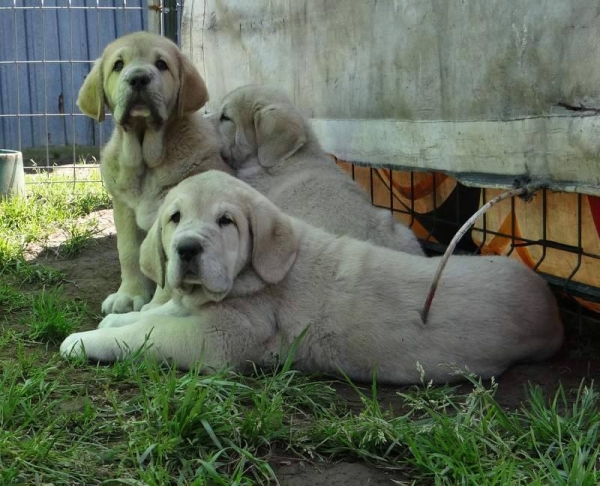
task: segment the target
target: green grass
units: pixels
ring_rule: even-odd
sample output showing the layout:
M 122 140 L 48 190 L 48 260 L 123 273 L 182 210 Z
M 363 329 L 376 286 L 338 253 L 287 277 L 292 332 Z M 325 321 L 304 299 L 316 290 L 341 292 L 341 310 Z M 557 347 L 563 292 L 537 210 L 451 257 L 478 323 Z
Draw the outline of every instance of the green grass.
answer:
M 356 389 L 363 401 L 360 410 L 351 412 L 329 383 L 285 369 L 245 376 L 225 371 L 207 377 L 194 372 L 182 374 L 149 362 L 131 360 L 120 364 L 117 374 L 113 368 L 61 362 L 56 356 L 19 351 L 15 360 L 5 364 L 0 380 L 0 484 L 34 484 L 34 479 L 62 484 L 99 484 L 106 479 L 129 478 L 150 485 L 177 484 L 264 484 L 274 480 L 274 472 L 267 459 L 273 447 L 310 458 L 359 458 L 380 466 L 403 470 L 415 480 L 435 484 L 559 484 L 596 485 L 600 478 L 597 461 L 600 444 L 599 393 L 593 387 L 582 385 L 571 400 L 562 388 L 550 399 L 544 398 L 538 388 L 530 387 L 524 407 L 513 411 L 503 410 L 494 398 L 495 386 L 487 387 L 473 379 L 473 391 L 460 395 L 448 387 L 432 389 L 413 388 L 402 393 L 405 400 L 402 413 L 381 409 L 373 386 L 373 396 Z
M 9 314 L 26 306 L 28 300 L 26 295 L 13 287 L 4 283 L 0 283 L 0 309 L 5 313 Z
M 29 338 L 36 340 L 59 344 L 70 334 L 79 328 L 86 317 L 90 314 L 86 304 L 62 297 L 60 287 L 45 291 L 31 297 L 27 313 L 22 316 L 20 323 L 29 329 Z
M 60 245 L 57 251 L 61 257 L 68 258 L 75 256 L 85 249 L 91 246 L 94 242 L 93 238 L 98 232 L 96 220 L 93 219 L 84 223 L 76 222 L 70 222 L 64 226 L 64 230 L 68 234 L 68 238 Z
M 29 242 L 41 243 L 60 224 L 73 240 L 62 244 L 58 257 L 72 256 L 89 244 L 95 223 L 77 223 L 79 217 L 109 204 L 100 186 L 74 187 L 70 184 L 30 186 L 29 200 L 0 202 L 0 362 L 0 484 L 131 485 L 228 485 L 277 484 L 274 452 L 311 461 L 357 459 L 411 478 L 406 484 L 459 485 L 594 485 L 600 483 L 598 456 L 600 449 L 600 394 L 590 381 L 571 391 L 560 386 L 555 394 L 546 397 L 535 385 L 529 388 L 521 407 L 505 408 L 497 401 L 498 384 L 483 384 L 473 376 L 467 391 L 448 386 L 437 387 L 427 383 L 399 391 L 395 409 L 381 405 L 378 386 L 360 387 L 294 372 L 289 359 L 273 369 L 259 370 L 244 376 L 226 370 L 207 376 L 194 371 L 183 373 L 144 360 L 139 352 L 124 362 L 108 366 L 63 361 L 57 354 L 59 342 L 71 331 L 95 326 L 97 321 L 83 301 L 67 298 L 58 283 L 62 280 L 51 269 L 27 263 L 23 250 Z
M 342 417 L 323 416 L 308 433 L 309 441 L 318 443 L 322 451 L 328 454 L 348 454 L 377 463 L 403 465 L 416 478 L 430 480 L 439 485 L 468 484 L 574 484 L 587 485 L 598 484 L 598 454 L 600 450 L 600 393 L 592 386 L 581 385 L 574 399 L 568 400 L 562 387 L 548 401 L 538 387 L 529 387 L 524 404 L 520 410 L 511 411 L 503 410 L 494 397 L 496 384 L 486 387 L 470 376 L 474 386 L 471 394 L 457 395 L 450 387 L 415 389 L 401 394 L 405 401 L 405 411 L 400 416 L 381 409 L 374 394 L 369 397 L 362 395 L 364 409 L 358 414 L 348 414 Z
M 15 198 L 0 200 L 0 276 L 5 275 L 16 279 L 23 283 L 38 283 L 51 285 L 61 282 L 63 275 L 43 265 L 27 263 L 24 252 L 32 245 L 46 246 L 50 236 L 62 228 L 69 235 L 56 251 L 59 256 L 71 257 L 90 245 L 96 230 L 94 221 L 80 221 L 83 217 L 96 210 L 110 207 L 111 202 L 101 183 L 91 183 L 71 182 L 71 176 L 39 173 L 26 175 L 28 194 L 27 198 Z M 92 169 L 95 180 L 100 178 L 98 169 Z

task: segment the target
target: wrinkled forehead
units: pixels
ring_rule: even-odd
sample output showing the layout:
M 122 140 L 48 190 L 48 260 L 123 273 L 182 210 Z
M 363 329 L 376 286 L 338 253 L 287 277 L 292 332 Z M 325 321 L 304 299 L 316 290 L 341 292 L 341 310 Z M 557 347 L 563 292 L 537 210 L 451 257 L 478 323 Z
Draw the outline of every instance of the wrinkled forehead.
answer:
M 240 206 L 244 197 L 245 191 L 239 187 L 238 181 L 231 177 L 220 177 L 218 174 L 215 178 L 205 174 L 200 176 L 194 176 L 183 181 L 177 186 L 170 191 L 165 199 L 165 206 L 174 207 L 176 206 L 181 209 L 193 209 L 195 213 L 199 215 L 203 214 L 210 215 L 222 211 L 222 208 Z
M 241 92 L 232 92 L 225 97 L 222 102 L 221 107 L 222 112 L 232 112 L 241 113 L 245 114 L 252 115 L 253 106 L 253 102 L 252 97 L 248 96 L 248 94 Z
M 149 37 L 141 36 L 129 37 L 120 38 L 115 41 L 106 48 L 103 55 L 104 59 L 113 59 L 119 57 L 126 61 L 136 59 L 153 62 L 161 58 L 175 58 L 177 49 L 163 38 L 156 36 Z

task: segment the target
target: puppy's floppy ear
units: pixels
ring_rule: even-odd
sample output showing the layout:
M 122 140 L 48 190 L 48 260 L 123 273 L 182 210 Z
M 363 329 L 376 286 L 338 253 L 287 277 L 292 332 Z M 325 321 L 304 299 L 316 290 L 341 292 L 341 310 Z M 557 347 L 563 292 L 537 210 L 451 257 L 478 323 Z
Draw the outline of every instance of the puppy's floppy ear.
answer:
M 96 60 L 92 69 L 85 79 L 79 91 L 76 104 L 84 114 L 100 122 L 105 119 L 105 96 L 103 86 L 103 59 L 100 58 Z
M 207 88 L 204 81 L 196 68 L 190 60 L 183 54 L 179 52 L 179 69 L 180 85 L 178 101 L 178 116 L 181 117 L 187 114 L 195 112 L 205 105 L 209 98 Z
M 307 137 L 302 116 L 291 104 L 275 103 L 255 110 L 254 119 L 258 149 L 258 158 L 260 165 L 266 168 L 272 167 L 280 161 L 289 158 L 307 143 Z
M 277 283 L 284 279 L 296 259 L 298 246 L 298 238 L 291 223 L 290 219 L 266 198 L 253 196 L 249 203 L 249 220 L 253 238 L 252 261 L 253 268 L 264 281 L 271 284 Z
M 165 287 L 166 261 L 166 257 L 162 241 L 162 230 L 158 216 L 143 242 L 140 248 L 140 267 L 143 273 L 149 278 L 155 282 L 161 287 Z

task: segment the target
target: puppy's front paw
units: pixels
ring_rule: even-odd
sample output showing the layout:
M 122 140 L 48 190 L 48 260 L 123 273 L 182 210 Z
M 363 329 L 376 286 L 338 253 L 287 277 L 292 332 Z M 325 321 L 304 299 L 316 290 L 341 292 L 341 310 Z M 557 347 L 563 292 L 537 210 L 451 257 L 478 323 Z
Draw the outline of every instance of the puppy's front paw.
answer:
M 143 306 L 150 300 L 149 297 L 142 295 L 132 295 L 125 292 L 119 291 L 108 296 L 102 303 L 102 312 L 105 314 L 110 314 L 114 313 L 118 314 L 122 314 L 134 311 L 140 311 Z
M 98 329 L 120 327 L 129 325 L 134 323 L 138 321 L 140 317 L 140 312 L 127 312 L 129 313 L 119 314 L 113 313 L 106 316 L 98 325 Z
M 110 329 L 105 329 L 101 330 L 96 330 L 71 334 L 64 340 L 60 347 L 60 353 L 63 358 L 79 358 L 85 356 L 90 360 L 101 362 L 113 362 L 122 354 L 122 350 Z
M 73 333 L 66 338 L 61 344 L 60 349 L 60 353 L 62 357 L 67 358 L 76 358 L 80 357 L 84 355 L 84 350 L 82 346 L 82 340 L 81 336 L 86 333 Z

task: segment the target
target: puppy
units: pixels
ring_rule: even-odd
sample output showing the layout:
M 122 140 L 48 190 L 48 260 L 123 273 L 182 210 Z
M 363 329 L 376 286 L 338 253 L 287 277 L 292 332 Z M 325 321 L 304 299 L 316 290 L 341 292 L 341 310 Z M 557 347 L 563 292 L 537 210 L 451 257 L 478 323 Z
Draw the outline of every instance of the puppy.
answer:
M 156 285 L 144 276 L 139 267 L 139 249 L 146 232 L 154 221 L 161 202 L 168 190 L 187 177 L 209 169 L 217 169 L 232 172 L 219 156 L 219 146 L 213 125 L 196 112 L 208 101 L 208 93 L 204 82 L 193 65 L 170 40 L 147 32 L 137 32 L 118 39 L 106 47 L 100 59 L 96 61 L 79 92 L 77 104 L 85 115 L 102 122 L 108 109 L 113 115 L 115 126 L 112 136 L 101 152 L 101 173 L 106 188 L 113 198 L 118 250 L 121 267 L 121 284 L 117 292 L 107 297 L 101 305 L 104 313 L 121 313 L 140 309 L 152 296 Z M 168 300 L 169 292 L 159 290 L 155 297 L 155 305 Z
M 295 367 L 306 372 L 344 373 L 356 380 L 369 380 L 375 368 L 379 382 L 394 384 L 416 383 L 421 379 L 419 367 L 424 369 L 424 378 L 440 382 L 457 381 L 456 370 L 468 370 L 485 378 L 501 374 L 510 364 L 524 360 L 542 360 L 553 354 L 562 343 L 563 331 L 555 301 L 544 280 L 518 262 L 502 257 L 453 257 L 448 263 L 426 325 L 422 323 L 420 312 L 439 261 L 377 247 L 348 237 L 337 237 L 284 214 L 273 203 L 246 184 L 222 172 L 212 171 L 185 180 L 169 193 L 154 224 L 142 246 L 141 266 L 146 274 L 161 285 L 165 279 L 174 287 L 174 299 L 169 304 L 147 312 L 126 314 L 130 322 L 120 321 L 121 327 L 109 327 L 70 335 L 61 345 L 62 356 L 79 356 L 85 350 L 88 358 L 101 361 L 118 360 L 148 343 L 145 353 L 160 360 L 171 360 L 184 370 L 200 364 L 207 369 L 231 365 L 243 371 L 250 361 L 264 366 L 272 355 L 283 354 L 306 328 L 295 357 Z
M 265 195 L 283 211 L 308 223 L 338 235 L 346 235 L 384 247 L 423 256 L 421 247 L 411 230 L 395 221 L 389 211 L 375 208 L 357 183 L 353 181 L 325 154 L 306 120 L 281 90 L 270 86 L 246 86 L 233 91 L 225 97 L 218 112 L 211 117 L 221 138 L 223 157 L 230 166 L 237 170 L 237 176 Z

